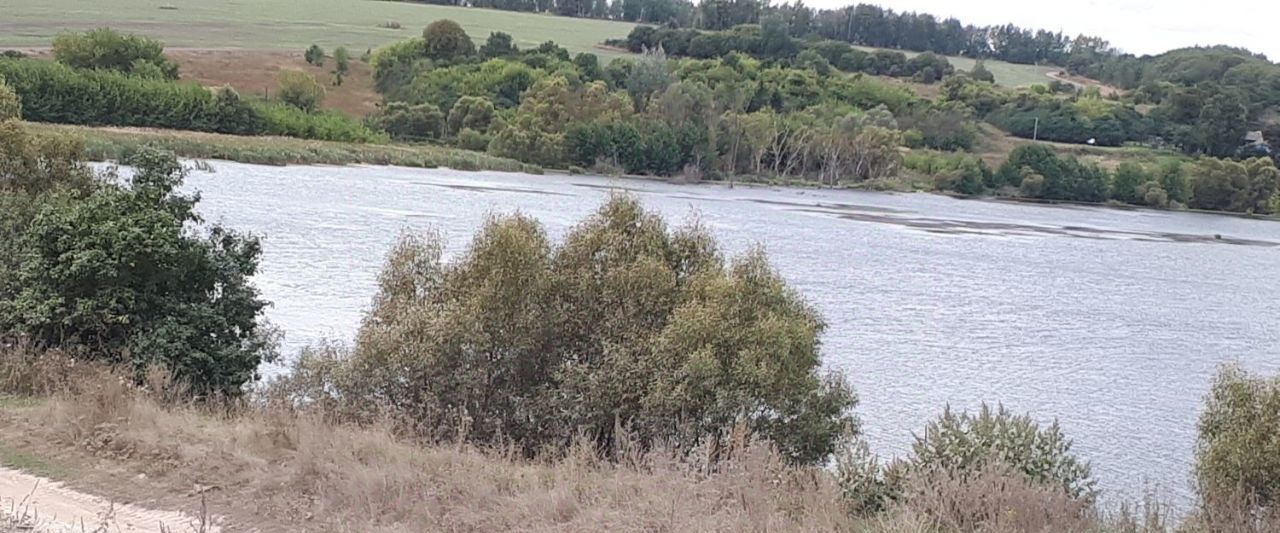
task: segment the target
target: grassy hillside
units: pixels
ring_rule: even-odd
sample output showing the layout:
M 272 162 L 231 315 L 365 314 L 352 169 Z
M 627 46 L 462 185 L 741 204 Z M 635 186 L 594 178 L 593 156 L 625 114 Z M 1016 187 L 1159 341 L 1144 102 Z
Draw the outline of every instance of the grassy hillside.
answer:
M 608 38 L 626 37 L 634 25 L 629 23 L 569 18 L 503 11 L 370 0 L 113 0 L 109 2 L 88 2 L 81 0 L 10 0 L 5 2 L 0 20 L 0 47 L 24 47 L 47 46 L 58 32 L 106 26 L 159 39 L 171 47 L 225 47 L 301 49 L 315 42 L 328 49 L 344 45 L 357 52 L 414 36 L 433 20 L 448 18 L 458 21 L 474 40 L 483 41 L 493 30 L 511 33 L 520 47 L 530 47 L 552 39 L 572 52 L 590 51 L 613 57 L 621 53 L 599 49 L 594 46 Z M 378 27 L 389 22 L 400 23 L 402 30 Z
M 1027 86 L 1039 83 L 1048 83 L 1051 79 L 1048 74 L 1059 72 L 1063 68 L 1052 66 L 1018 64 L 995 60 L 987 60 L 984 65 L 995 76 L 997 84 L 1013 87 Z M 953 56 L 944 56 L 957 70 L 971 71 L 976 62 L 973 58 Z M 919 52 L 901 50 L 909 58 L 919 54 Z M 874 51 L 878 48 L 859 46 L 855 47 L 867 51 Z

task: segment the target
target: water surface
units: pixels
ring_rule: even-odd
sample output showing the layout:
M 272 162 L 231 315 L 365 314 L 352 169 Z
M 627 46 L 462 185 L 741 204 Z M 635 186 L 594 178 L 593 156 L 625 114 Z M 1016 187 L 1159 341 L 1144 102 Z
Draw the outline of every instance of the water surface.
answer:
M 489 214 L 520 211 L 540 219 L 554 238 L 595 209 L 611 190 L 627 190 L 676 222 L 697 215 L 733 253 L 762 244 L 786 279 L 819 309 L 830 325 L 822 341 L 825 364 L 848 373 L 861 399 L 857 410 L 873 448 L 885 457 L 905 453 L 915 432 L 946 405 L 970 410 L 986 400 L 1047 420 L 1057 418 L 1109 492 L 1132 496 L 1154 486 L 1169 498 L 1186 499 L 1198 412 L 1212 374 L 1220 363 L 1234 360 L 1252 370 L 1280 371 L 1280 223 L 1223 216 L 1104 208 L 1035 206 L 927 195 L 666 184 L 579 176 L 541 176 L 375 167 L 266 167 L 217 162 L 214 173 L 193 173 L 186 186 L 204 194 L 198 209 L 206 218 L 264 236 L 264 259 L 257 282 L 273 305 L 267 316 L 285 331 L 286 354 L 321 339 L 350 340 L 370 302 L 383 258 L 401 230 L 439 230 L 457 253 Z

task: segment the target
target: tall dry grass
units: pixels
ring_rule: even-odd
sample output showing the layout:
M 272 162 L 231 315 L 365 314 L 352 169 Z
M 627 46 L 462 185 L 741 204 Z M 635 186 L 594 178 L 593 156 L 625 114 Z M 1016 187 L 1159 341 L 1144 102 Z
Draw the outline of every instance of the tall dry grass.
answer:
M 875 515 L 852 514 L 833 475 L 827 469 L 790 467 L 774 452 L 739 435 L 726 459 L 711 464 L 705 454 L 679 455 L 663 449 L 642 453 L 622 441 L 619 461 L 603 461 L 586 441 L 559 455 L 530 460 L 512 449 L 414 443 L 397 438 L 385 423 L 358 427 L 333 423 L 321 414 L 268 402 L 212 405 L 190 403 L 165 372 L 155 371 L 136 381 L 101 365 L 72 360 L 60 354 L 0 347 L 0 393 L 39 396 L 34 407 L 0 410 L 0 440 L 16 431 L 60 454 L 80 454 L 111 465 L 106 478 L 89 484 L 109 493 L 121 471 L 145 476 L 145 483 L 132 481 L 131 496 L 189 512 L 203 502 L 226 530 L 287 531 L 851 531 L 875 533 L 1014 532 L 1183 533 L 1280 533 L 1280 515 L 1235 504 L 1239 499 L 1226 498 L 1174 524 L 1168 509 L 1150 500 L 1108 512 L 994 465 L 977 472 L 917 472 L 906 477 L 898 498 Z

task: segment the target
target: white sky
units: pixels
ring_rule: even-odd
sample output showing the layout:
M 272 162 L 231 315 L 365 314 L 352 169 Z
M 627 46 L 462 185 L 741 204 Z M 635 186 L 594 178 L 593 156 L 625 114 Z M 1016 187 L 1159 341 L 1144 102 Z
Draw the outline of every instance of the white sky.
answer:
M 1265 54 L 1273 61 L 1280 61 L 1280 0 L 1066 0 L 806 0 L 805 4 L 813 7 L 834 8 L 854 3 L 876 4 L 899 11 L 913 11 L 932 14 L 941 18 L 952 16 L 967 24 L 986 25 L 1012 23 L 1024 28 L 1061 31 L 1073 36 L 1081 33 L 1102 37 L 1124 51 L 1139 54 L 1158 53 L 1174 48 L 1196 45 L 1225 44 L 1244 47 Z

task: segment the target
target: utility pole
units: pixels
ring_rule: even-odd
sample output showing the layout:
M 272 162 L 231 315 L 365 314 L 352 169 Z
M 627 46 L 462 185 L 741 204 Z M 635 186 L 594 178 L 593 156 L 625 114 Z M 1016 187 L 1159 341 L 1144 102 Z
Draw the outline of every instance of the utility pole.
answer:
M 1035 116 L 1035 120 L 1033 132 L 1033 141 L 1039 140 L 1038 139 L 1038 128 L 1039 118 Z

